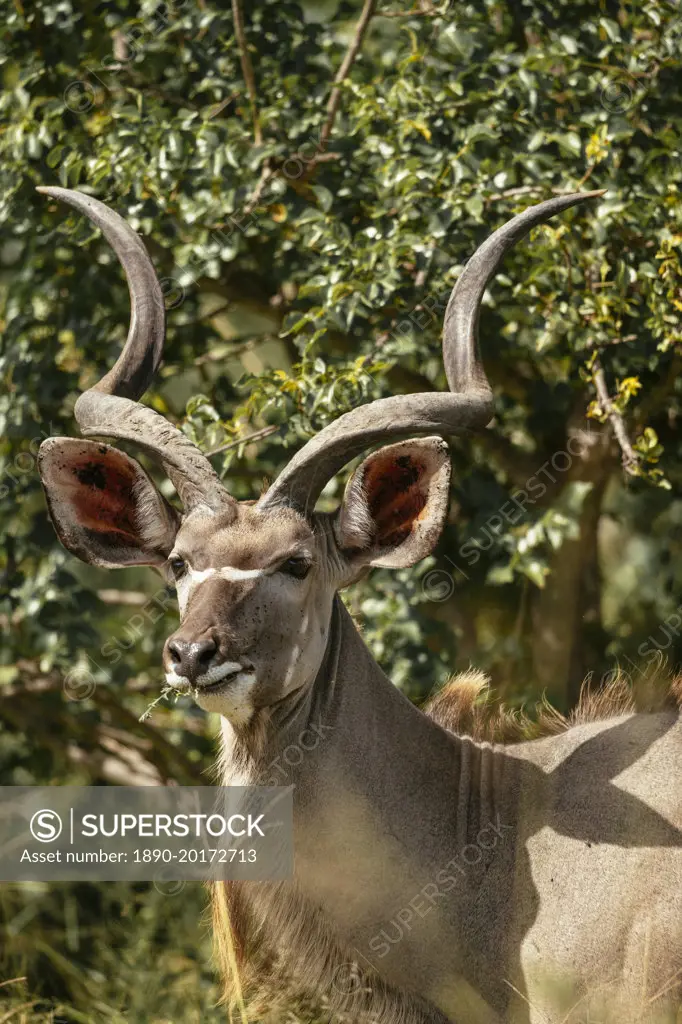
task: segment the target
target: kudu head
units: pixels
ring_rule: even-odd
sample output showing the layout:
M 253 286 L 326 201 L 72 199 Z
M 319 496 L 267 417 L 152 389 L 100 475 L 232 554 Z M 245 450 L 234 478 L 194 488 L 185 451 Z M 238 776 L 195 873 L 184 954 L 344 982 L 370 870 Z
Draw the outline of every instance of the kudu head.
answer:
M 493 415 L 492 393 L 481 362 L 478 347 L 478 316 L 484 289 L 508 249 L 538 223 L 600 192 L 559 196 L 524 211 L 492 234 L 471 257 L 453 289 L 445 314 L 442 351 L 450 391 L 385 397 L 342 415 L 305 444 L 256 504 L 232 499 L 206 457 L 181 431 L 139 400 L 148 387 L 161 360 L 165 328 L 164 299 L 152 265 L 141 240 L 123 219 L 100 202 L 76 191 L 53 187 L 38 190 L 68 203 L 100 227 L 123 265 L 130 291 L 132 314 L 126 345 L 111 372 L 76 401 L 75 417 L 84 436 L 127 440 L 158 461 L 174 485 L 183 508 L 181 514 L 160 493 L 143 468 L 124 452 L 98 441 L 50 438 L 40 448 L 39 467 L 52 519 L 61 542 L 82 560 L 100 566 L 154 565 L 163 570 L 178 590 L 181 626 L 166 642 L 163 657 L 168 681 L 177 688 L 190 689 L 201 708 L 220 712 L 236 726 L 247 723 L 255 712 L 314 682 L 324 654 L 334 594 L 373 566 L 408 567 L 429 554 L 440 535 L 448 504 L 450 461 L 444 437 L 483 429 Z M 353 471 L 339 509 L 332 515 L 315 513 L 315 504 L 325 484 L 349 462 L 375 445 L 402 438 L 373 452 Z M 411 432 L 427 436 L 405 441 Z

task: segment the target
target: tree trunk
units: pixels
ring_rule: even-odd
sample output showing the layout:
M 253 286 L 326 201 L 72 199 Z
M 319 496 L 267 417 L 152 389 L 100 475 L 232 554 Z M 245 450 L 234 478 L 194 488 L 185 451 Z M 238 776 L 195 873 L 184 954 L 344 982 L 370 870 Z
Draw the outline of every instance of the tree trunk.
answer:
M 611 473 L 616 466 L 610 429 L 593 425 L 589 432 L 569 428 L 569 450 L 580 451 L 562 478 L 562 492 L 570 483 L 591 482 L 592 488 L 585 498 L 578 518 L 579 536 L 574 539 L 568 539 L 554 552 L 549 564 L 550 571 L 545 588 L 534 592 L 531 605 L 533 681 L 557 707 L 567 708 L 575 702 L 583 679 L 590 666 L 586 664 L 584 634 L 586 627 L 593 631 L 600 623 L 600 582 L 598 577 L 597 536 L 604 492 Z

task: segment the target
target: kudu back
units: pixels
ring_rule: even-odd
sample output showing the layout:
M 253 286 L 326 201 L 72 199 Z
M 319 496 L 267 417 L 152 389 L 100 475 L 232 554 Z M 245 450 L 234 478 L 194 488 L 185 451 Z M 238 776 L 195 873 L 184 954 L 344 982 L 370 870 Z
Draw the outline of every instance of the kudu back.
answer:
M 447 513 L 450 465 L 445 437 L 483 429 L 493 416 L 492 394 L 478 352 L 478 315 L 483 292 L 507 250 L 536 224 L 600 193 L 562 195 L 530 208 L 493 233 L 467 262 L 448 303 L 442 340 L 449 392 L 387 397 L 348 412 L 307 442 L 255 504 L 234 501 L 206 458 L 179 429 L 139 402 L 161 361 L 165 327 L 163 296 L 144 246 L 126 222 L 100 202 L 76 191 L 43 187 L 42 192 L 68 203 L 100 227 L 121 260 L 131 292 L 132 318 L 124 350 L 110 373 L 77 400 L 75 417 L 86 440 L 51 438 L 40 447 L 40 470 L 53 523 L 63 544 L 78 557 L 98 566 L 156 565 L 177 588 L 182 622 L 162 653 L 167 681 L 222 717 L 221 781 L 295 785 L 295 874 L 289 882 L 221 885 L 214 890 L 216 944 L 232 997 L 242 991 L 274 1013 L 280 997 L 323 1008 L 335 1020 L 396 1024 L 626 1020 L 676 1021 L 682 973 L 682 731 L 677 708 L 640 716 L 629 711 L 532 742 L 502 745 L 458 735 L 452 724 L 466 685 L 454 682 L 425 713 L 412 705 L 380 671 L 337 594 L 373 566 L 409 567 L 432 551 Z M 130 441 L 158 461 L 177 491 L 182 512 L 166 501 L 139 463 L 99 438 Z M 335 514 L 319 514 L 315 504 L 326 483 L 356 457 L 381 444 L 354 470 Z

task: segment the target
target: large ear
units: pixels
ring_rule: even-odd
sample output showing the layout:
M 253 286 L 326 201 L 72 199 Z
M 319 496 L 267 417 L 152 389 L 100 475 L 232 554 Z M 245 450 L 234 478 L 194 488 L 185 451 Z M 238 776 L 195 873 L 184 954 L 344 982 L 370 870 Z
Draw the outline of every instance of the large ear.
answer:
M 356 564 L 399 568 L 413 565 L 431 552 L 437 541 L 447 514 L 451 466 L 447 444 L 438 436 L 391 444 L 370 455 L 356 470 L 349 481 L 335 524 L 337 543 L 346 556 Z
M 180 517 L 163 497 L 138 463 L 123 452 L 102 443 L 66 438 L 50 438 L 40 446 L 38 464 L 51 518 L 60 540 L 68 550 L 86 562 L 103 567 L 121 567 L 133 565 L 160 565 L 171 552 Z

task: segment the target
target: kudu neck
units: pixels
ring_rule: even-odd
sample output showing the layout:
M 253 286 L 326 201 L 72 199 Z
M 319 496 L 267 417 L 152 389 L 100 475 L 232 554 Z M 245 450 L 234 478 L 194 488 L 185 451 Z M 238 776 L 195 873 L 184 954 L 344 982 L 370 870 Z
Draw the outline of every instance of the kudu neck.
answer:
M 338 594 L 333 603 L 327 648 L 313 685 L 300 689 L 264 713 L 236 747 L 244 763 L 251 763 L 250 780 L 262 784 L 295 785 L 306 802 L 314 793 L 321 799 L 342 786 L 374 803 L 382 814 L 397 825 L 404 815 L 418 812 L 424 828 L 441 829 L 448 819 L 459 842 L 465 843 L 496 816 L 498 782 L 493 753 L 487 746 L 450 734 L 417 709 L 389 680 L 371 654 Z

